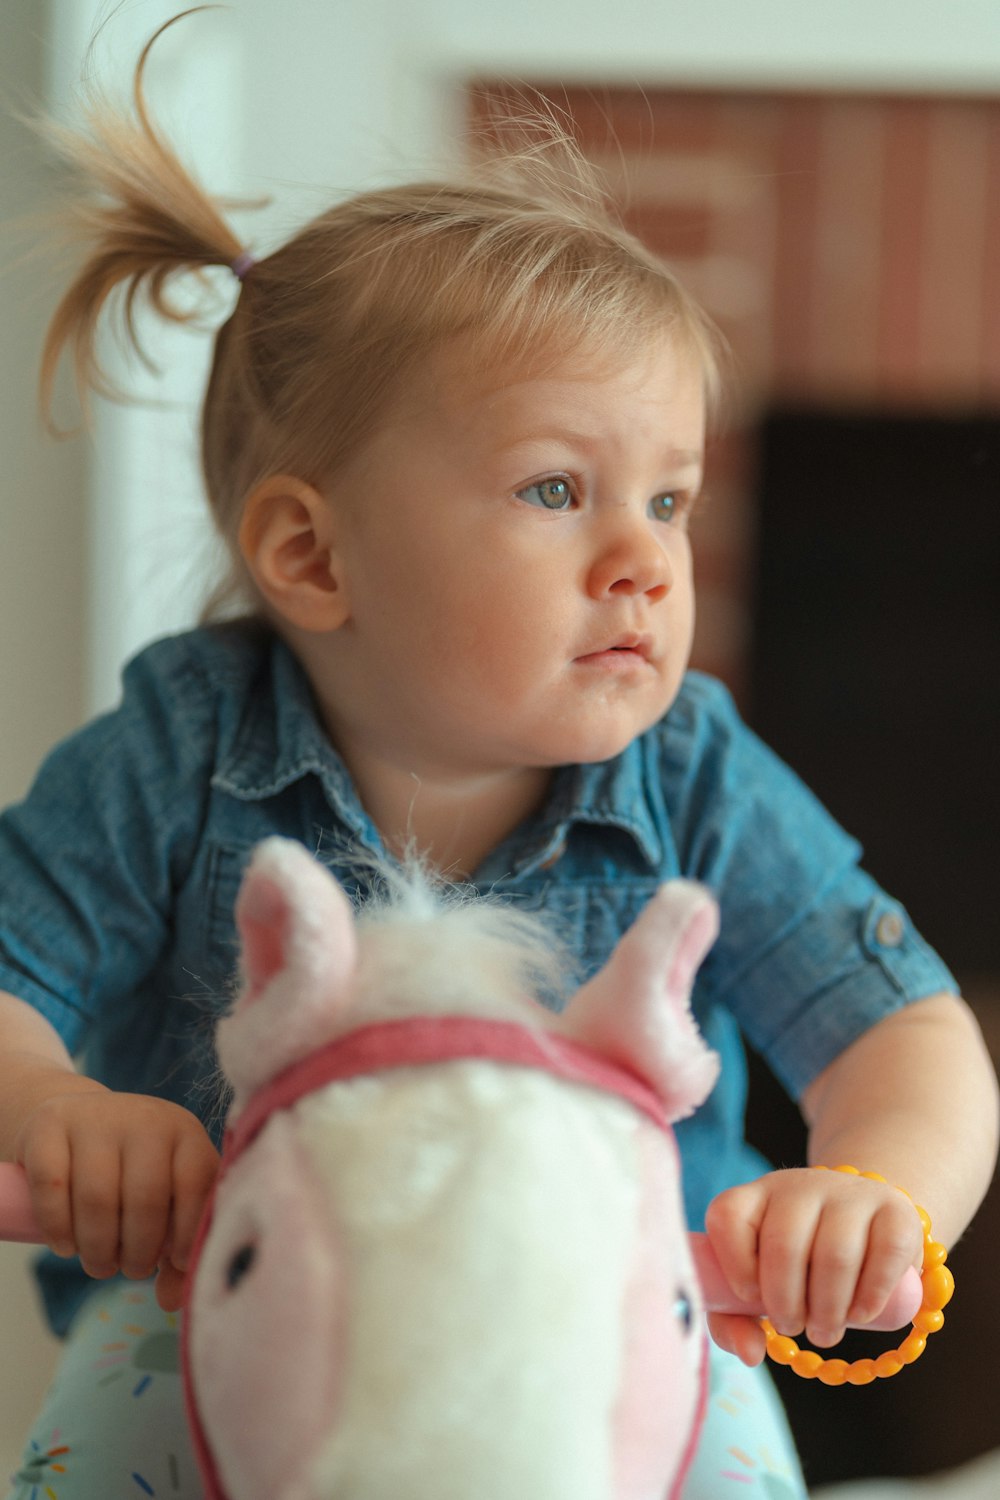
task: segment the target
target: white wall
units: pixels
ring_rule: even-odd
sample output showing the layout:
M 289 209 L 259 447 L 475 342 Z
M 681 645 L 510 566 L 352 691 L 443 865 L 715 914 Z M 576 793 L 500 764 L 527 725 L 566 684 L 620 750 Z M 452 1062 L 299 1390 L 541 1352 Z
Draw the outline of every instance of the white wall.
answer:
M 34 372 L 47 309 L 41 291 L 45 273 L 38 264 L 16 264 L 26 245 L 10 231 L 16 216 L 37 210 L 45 195 L 45 179 L 38 149 L 29 132 L 0 109 L 0 727 L 0 804 L 22 793 L 45 745 L 71 729 L 82 716 L 85 612 L 82 554 L 86 532 L 85 497 L 78 452 L 43 441 L 34 405 Z M 45 1388 L 54 1345 L 44 1332 L 26 1271 L 26 1251 L 0 1244 L 0 1422 L 0 1488 L 14 1459 L 20 1436 Z M 0 97 L 26 105 L 41 94 L 46 16 L 34 0 L 4 0 L 0 16 Z
M 46 201 L 46 173 L 38 146 L 24 126 L 0 109 L 0 726 L 0 797 L 5 802 L 24 788 L 41 747 L 77 722 L 83 710 L 82 678 L 85 571 L 80 564 L 86 533 L 86 498 L 80 463 L 80 449 L 44 440 L 35 402 L 35 378 L 39 347 L 49 309 L 43 292 L 46 266 L 22 258 L 35 243 L 16 227 L 19 216 L 38 211 Z M 43 83 L 44 29 L 38 7 L 29 0 L 5 0 L 0 20 L 0 98 L 25 107 L 37 99 Z
M 430 55 L 500 72 L 591 81 L 677 82 L 741 87 L 788 86 L 997 90 L 1000 17 L 994 0 L 804 0 L 617 0 L 613 5 L 570 0 L 506 0 L 503 6 L 473 6 L 466 0 L 434 0 L 419 9 Z
M 508 0 L 493 6 L 474 0 L 234 0 L 229 9 L 187 19 L 158 50 L 149 74 L 149 98 L 183 149 L 216 191 L 277 194 L 277 204 L 256 219 L 241 219 L 253 244 L 262 250 L 334 195 L 445 161 L 454 148 L 458 92 L 467 77 L 485 73 L 576 81 L 908 89 L 1000 92 L 1000 0 L 640 0 Z M 196 406 L 208 351 L 204 337 L 150 331 L 165 373 L 159 382 L 137 372 L 138 385 L 168 409 L 100 410 L 95 437 L 55 448 L 42 440 L 31 406 L 36 352 L 55 291 L 48 269 L 37 261 L 0 278 L 0 801 L 19 794 L 44 748 L 84 714 L 113 700 L 120 661 L 145 640 L 195 616 L 206 543 L 193 456 Z M 182 6 L 181 0 L 48 0 L 3 0 L 0 4 L 0 93 L 23 103 L 46 92 L 55 108 L 66 109 L 96 19 L 111 16 L 94 58 L 98 75 L 127 88 L 133 56 L 157 24 Z M 0 1251 L 0 1475 L 44 1376 L 47 1358 L 33 1324 L 12 1321 L 22 1282 L 19 1253 Z M 0 218 L 7 221 L 37 197 L 40 171 L 37 151 L 19 125 L 0 113 Z

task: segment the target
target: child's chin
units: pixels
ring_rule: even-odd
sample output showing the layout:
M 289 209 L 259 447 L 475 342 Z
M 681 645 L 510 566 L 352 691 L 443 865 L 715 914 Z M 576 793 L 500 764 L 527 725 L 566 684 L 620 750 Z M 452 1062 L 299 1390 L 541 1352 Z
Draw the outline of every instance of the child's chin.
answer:
M 565 764 L 595 764 L 614 759 L 626 749 L 630 743 L 652 725 L 643 724 L 627 732 L 602 734 L 588 737 L 581 745 L 578 752 L 566 757 Z
M 620 754 L 635 740 L 656 724 L 667 711 L 670 705 L 666 703 L 661 709 L 647 716 L 619 724 L 611 722 L 601 726 L 589 734 L 580 735 L 580 750 L 570 758 L 575 762 L 582 764 L 596 763 L 612 759 Z

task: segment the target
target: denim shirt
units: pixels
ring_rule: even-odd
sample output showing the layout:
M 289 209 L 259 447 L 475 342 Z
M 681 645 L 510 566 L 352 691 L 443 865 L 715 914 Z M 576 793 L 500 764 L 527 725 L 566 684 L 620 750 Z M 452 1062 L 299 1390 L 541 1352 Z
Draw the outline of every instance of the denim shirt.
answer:
M 93 1076 L 115 1089 L 160 1095 L 194 1108 L 218 1139 L 223 1108 L 211 1046 L 212 1024 L 231 993 L 237 952 L 233 908 L 243 869 L 256 842 L 273 832 L 296 838 L 325 859 L 352 894 L 363 899 L 350 851 L 385 852 L 346 770 L 319 723 L 309 684 L 289 649 L 260 626 L 236 623 L 171 637 L 145 650 L 126 668 L 122 703 L 52 751 L 26 800 L 0 817 L 0 987 L 38 1007 Z M 722 1057 L 722 1078 L 705 1106 L 678 1128 L 689 1222 L 697 1228 L 713 1195 L 766 1169 L 744 1140 L 745 1035 L 794 1097 L 864 1030 L 911 1000 L 954 986 L 954 980 L 896 904 L 858 867 L 859 850 L 795 776 L 743 725 L 722 685 L 692 671 L 667 716 L 613 760 L 555 770 L 545 805 L 485 860 L 474 881 L 552 919 L 577 956 L 581 981 L 598 969 L 661 882 L 679 874 L 706 883 L 721 903 L 721 935 L 698 976 L 693 1003 L 701 1032 Z M 40 1270 L 51 1320 L 62 1331 L 87 1286 L 78 1264 L 44 1256 Z

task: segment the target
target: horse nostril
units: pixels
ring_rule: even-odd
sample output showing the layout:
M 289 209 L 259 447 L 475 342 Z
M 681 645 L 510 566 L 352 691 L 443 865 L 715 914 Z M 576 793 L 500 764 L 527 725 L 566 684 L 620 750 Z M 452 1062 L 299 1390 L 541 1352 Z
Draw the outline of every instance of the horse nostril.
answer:
M 691 1299 L 681 1287 L 676 1292 L 673 1311 L 676 1318 L 685 1333 L 690 1332 L 693 1324 L 693 1305 Z
M 226 1288 L 231 1291 L 237 1288 L 253 1268 L 257 1255 L 257 1245 L 253 1242 L 249 1242 L 236 1251 L 229 1261 L 226 1272 Z

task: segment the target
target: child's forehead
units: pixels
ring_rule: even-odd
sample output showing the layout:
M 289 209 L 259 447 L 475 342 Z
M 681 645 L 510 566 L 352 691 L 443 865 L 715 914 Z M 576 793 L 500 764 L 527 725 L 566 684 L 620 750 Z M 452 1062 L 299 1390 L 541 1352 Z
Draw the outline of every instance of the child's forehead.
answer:
M 416 420 L 435 413 L 463 427 L 508 422 L 516 426 L 527 419 L 563 409 L 570 410 L 600 401 L 612 384 L 619 399 L 639 406 L 659 398 L 664 390 L 702 388 L 704 373 L 698 354 L 662 334 L 631 353 L 611 356 L 605 351 L 584 345 L 535 351 L 492 362 L 462 341 L 453 340 L 429 352 L 422 370 L 417 371 L 404 404 Z

